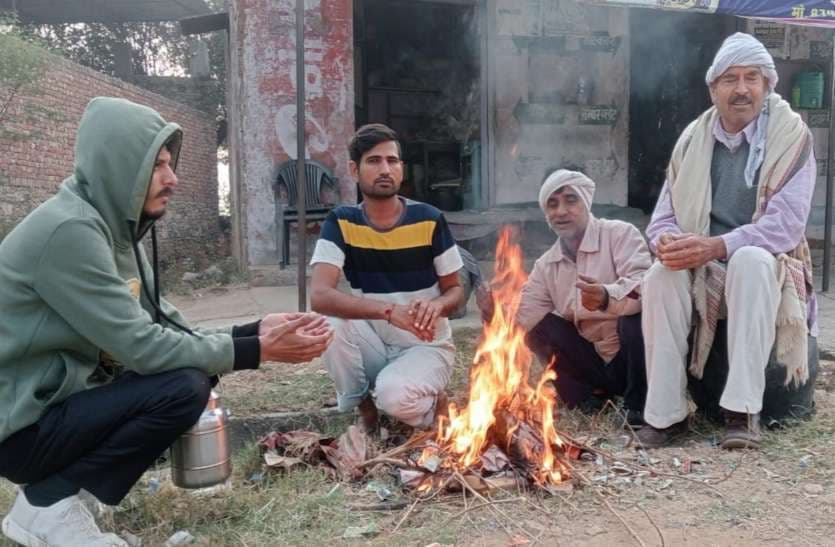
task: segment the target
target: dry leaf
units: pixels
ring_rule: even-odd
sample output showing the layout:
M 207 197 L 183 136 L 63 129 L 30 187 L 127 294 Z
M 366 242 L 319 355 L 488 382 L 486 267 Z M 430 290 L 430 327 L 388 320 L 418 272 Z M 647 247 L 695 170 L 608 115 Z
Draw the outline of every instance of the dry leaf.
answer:
M 298 458 L 282 456 L 278 454 L 275 451 L 271 450 L 264 453 L 264 460 L 266 465 L 271 468 L 279 468 L 288 470 L 294 467 L 304 466 L 305 462 Z
M 481 456 L 482 468 L 486 471 L 492 473 L 497 473 L 509 467 L 510 463 L 505 453 L 500 450 L 496 445 L 490 445 L 486 451 Z
M 400 482 L 403 486 L 412 487 L 416 487 L 421 484 L 421 483 L 426 475 L 427 474 L 420 471 L 415 470 L 403 469 L 398 469 Z
M 316 465 L 322 463 L 325 459 L 325 455 L 322 449 L 322 444 L 329 444 L 333 442 L 333 438 L 324 436 L 316 432 L 297 430 L 286 433 L 272 432 L 260 439 L 259 444 L 264 451 L 273 451 L 278 456 L 301 459 L 305 464 Z
M 344 480 L 352 480 L 361 478 L 364 474 L 359 465 L 367 460 L 370 455 L 368 435 L 357 425 L 351 425 L 344 434 L 342 434 L 336 442 L 329 445 L 322 445 L 321 447 L 327 459 L 336 470 L 338 475 Z
M 314 453 L 318 452 L 323 441 L 327 443 L 333 439 L 324 438 L 321 434 L 316 432 L 296 430 L 285 434 L 286 441 L 285 450 L 285 454 L 290 456 L 299 457 L 309 462 Z

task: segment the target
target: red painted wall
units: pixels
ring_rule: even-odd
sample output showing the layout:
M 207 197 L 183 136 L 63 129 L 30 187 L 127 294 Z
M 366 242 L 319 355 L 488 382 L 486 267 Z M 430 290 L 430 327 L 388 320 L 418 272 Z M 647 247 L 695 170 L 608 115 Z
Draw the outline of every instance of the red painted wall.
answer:
M 274 264 L 276 260 L 273 183 L 278 165 L 296 157 L 296 53 L 295 0 L 235 0 L 232 12 L 233 100 L 238 100 L 239 176 L 243 237 L 250 265 Z M 317 160 L 332 169 L 339 180 L 341 201 L 355 201 L 354 184 L 348 173 L 347 144 L 354 130 L 353 19 L 351 0 L 307 0 L 305 18 L 305 45 L 307 157 Z

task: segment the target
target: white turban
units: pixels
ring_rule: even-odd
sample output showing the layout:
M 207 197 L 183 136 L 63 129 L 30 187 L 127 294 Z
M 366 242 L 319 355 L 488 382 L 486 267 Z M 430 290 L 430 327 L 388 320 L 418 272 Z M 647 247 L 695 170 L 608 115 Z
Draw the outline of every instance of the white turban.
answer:
M 773 91 L 777 85 L 778 77 L 773 58 L 762 43 L 749 34 L 738 32 L 726 38 L 715 57 L 713 63 L 706 73 L 706 82 L 709 86 L 714 82 L 725 72 L 733 66 L 757 66 L 761 68 L 768 82 L 769 91 Z
M 543 212 L 546 212 L 547 201 L 554 192 L 565 186 L 570 186 L 574 188 L 588 210 L 590 211 L 595 187 L 595 183 L 587 176 L 579 172 L 560 169 L 549 175 L 541 187 L 539 195 L 539 203 Z
M 725 40 L 716 55 L 713 64 L 708 70 L 706 76 L 706 81 L 709 86 L 732 66 L 759 66 L 767 80 L 769 92 L 773 92 L 778 82 L 778 77 L 773 59 L 763 44 L 751 35 L 739 32 L 732 35 Z M 766 136 L 769 113 L 766 107 L 769 102 L 765 102 L 763 111 L 759 114 L 756 128 L 750 144 L 750 149 L 744 173 L 747 188 L 753 188 L 756 173 L 764 160 Z

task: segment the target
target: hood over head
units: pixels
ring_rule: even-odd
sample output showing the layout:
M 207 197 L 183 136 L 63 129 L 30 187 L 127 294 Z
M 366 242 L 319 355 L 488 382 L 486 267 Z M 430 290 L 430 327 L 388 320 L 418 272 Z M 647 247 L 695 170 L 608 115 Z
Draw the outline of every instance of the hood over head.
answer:
M 159 152 L 166 143 L 172 156 L 172 170 L 176 167 L 182 141 L 182 129 L 176 124 L 167 122 L 154 109 L 119 98 L 97 97 L 90 101 L 81 119 L 76 140 L 74 177 L 78 188 L 99 212 L 112 232 L 117 244 L 130 245 L 131 241 L 140 239 L 152 224 L 153 220 L 142 221 L 142 212 Z

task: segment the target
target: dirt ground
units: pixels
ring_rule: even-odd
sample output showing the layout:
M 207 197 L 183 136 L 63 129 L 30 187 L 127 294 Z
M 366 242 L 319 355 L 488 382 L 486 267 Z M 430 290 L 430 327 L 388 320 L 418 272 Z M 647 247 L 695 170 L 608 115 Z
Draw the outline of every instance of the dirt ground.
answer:
M 574 491 L 548 495 L 533 491 L 493 492 L 487 502 L 454 494 L 415 504 L 386 472 L 362 483 L 338 483 L 318 469 L 300 469 L 285 474 L 262 469 L 258 448 L 250 446 L 236 456 L 234 478 L 227 487 L 204 493 L 185 492 L 170 485 L 163 466 L 148 473 L 120 506 L 103 517 L 104 528 L 141 537 L 144 545 L 162 545 L 175 531 L 186 530 L 195 537 L 193 545 L 416 545 L 504 546 L 511 545 L 652 545 L 835 545 L 835 362 L 823 361 L 816 392 L 817 412 L 812 420 L 799 422 L 781 430 L 766 432 L 764 446 L 760 451 L 727 452 L 715 447 L 722 428 L 695 417 L 691 434 L 675 447 L 645 452 L 633 448 L 616 412 L 611 410 L 592 417 L 573 411 L 560 416 L 557 428 L 576 438 L 584 439 L 603 456 L 575 462 Z M 224 382 L 224 397 L 237 414 L 318 408 L 332 404 L 332 386 L 317 361 L 308 365 L 278 365 L 228 377 Z M 451 390 L 459 401 L 465 397 L 468 365 L 478 336 L 476 331 L 457 332 L 459 355 Z M 397 510 L 363 510 L 379 502 L 380 484 L 390 489 L 389 501 L 403 501 Z M 0 483 L 0 512 L 5 513 L 15 495 L 11 484 Z

